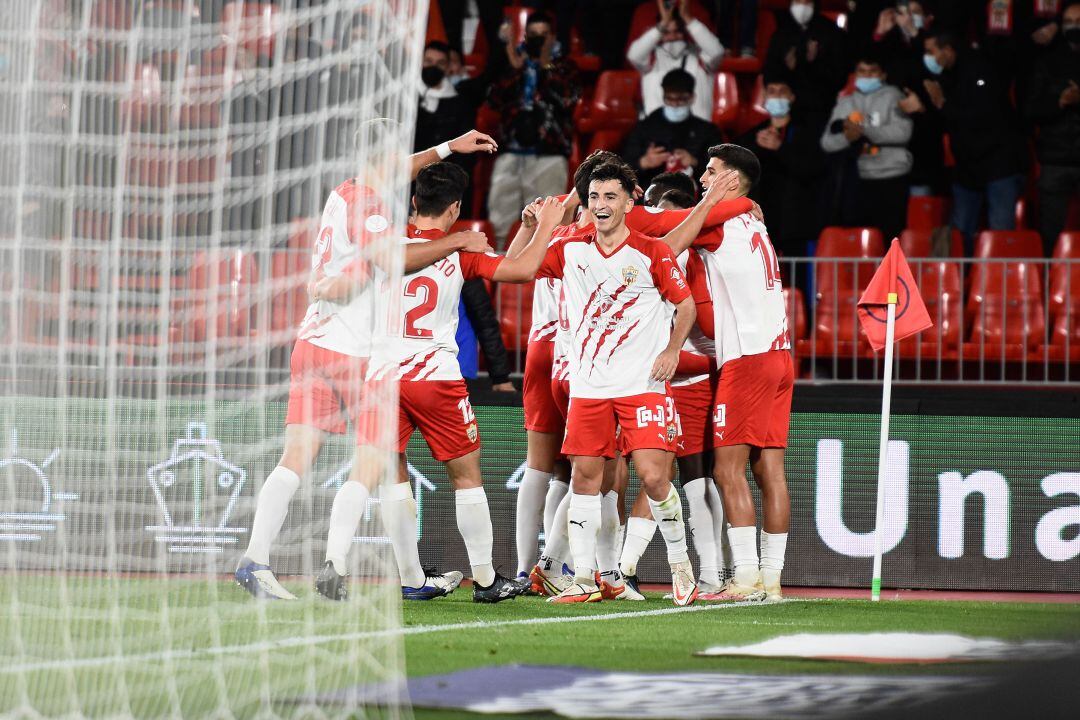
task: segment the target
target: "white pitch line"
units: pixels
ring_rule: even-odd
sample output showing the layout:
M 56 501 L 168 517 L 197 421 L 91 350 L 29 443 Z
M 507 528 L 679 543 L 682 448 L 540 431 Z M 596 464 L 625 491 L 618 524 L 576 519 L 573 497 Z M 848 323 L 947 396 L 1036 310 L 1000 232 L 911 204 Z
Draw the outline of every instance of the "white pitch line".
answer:
M 614 620 L 722 610 L 747 607 L 762 607 L 762 602 L 733 602 L 728 603 L 593 615 L 532 618 L 496 621 L 479 621 L 451 624 L 418 626 L 301 638 L 291 638 L 240 645 L 203 648 L 195 650 L 174 650 L 130 655 L 44 661 L 0 667 L 0 675 L 7 675 L 41 671 L 92 668 L 123 664 L 187 660 L 195 660 L 205 656 L 212 656 L 262 652 L 330 643 L 398 636 L 406 636 L 463 630 L 483 629 L 516 626 L 557 624 Z M 801 602 L 800 600 L 784 600 L 780 603 Z

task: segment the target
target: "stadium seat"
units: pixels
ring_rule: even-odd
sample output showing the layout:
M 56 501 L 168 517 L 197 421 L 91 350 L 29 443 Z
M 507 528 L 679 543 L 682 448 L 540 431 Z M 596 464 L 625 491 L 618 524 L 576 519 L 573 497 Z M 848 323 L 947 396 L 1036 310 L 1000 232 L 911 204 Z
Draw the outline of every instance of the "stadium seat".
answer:
M 909 258 L 928 258 L 932 256 L 931 229 L 916 229 L 908 228 L 903 231 L 899 237 L 899 241 L 904 254 Z M 964 258 L 963 237 L 958 230 L 952 228 L 949 257 L 958 258 Z
M 530 282 L 526 284 L 499 283 L 497 294 L 497 308 L 503 340 L 508 352 L 522 352 L 527 347 L 532 315 L 532 302 L 534 283 Z
M 1023 229 L 1028 227 L 1027 220 L 1029 203 L 1025 197 L 1021 196 L 1017 200 L 1015 208 L 1015 225 L 1017 229 Z
M 630 44 L 658 22 L 659 15 L 655 2 L 643 2 L 638 5 L 631 19 L 630 28 L 624 52 L 625 58 L 625 50 L 629 48 Z M 692 16 L 711 27 L 711 17 L 700 0 L 691 0 L 690 8 Z
M 271 309 L 270 328 L 273 333 L 290 332 L 286 337 L 291 338 L 291 334 L 299 325 L 303 319 L 308 305 L 307 286 L 311 263 L 310 253 L 291 249 L 286 249 L 273 252 L 271 259 Z
M 727 72 L 732 72 L 744 77 L 758 75 L 762 69 L 762 59 L 765 55 L 770 40 L 776 29 L 776 19 L 772 12 L 760 12 L 754 37 L 751 43 L 744 42 L 742 38 L 738 39 L 740 46 L 749 44 L 755 48 L 754 56 L 744 56 L 734 57 L 729 53 L 735 48 L 729 48 L 721 64 L 720 69 Z
M 1064 313 L 1076 314 L 1080 309 L 1080 232 L 1064 232 L 1059 237 L 1053 252 L 1053 259 L 1058 262 L 1050 262 L 1049 279 L 1049 302 L 1048 315 L 1051 323 L 1055 323 L 1058 317 Z
M 1045 318 L 1042 297 L 1038 294 L 1016 294 L 1002 295 L 994 293 L 983 296 L 979 305 L 979 311 L 973 316 L 970 343 L 965 348 L 965 355 L 970 358 L 981 357 L 992 359 L 1018 360 L 1024 358 L 1028 352 L 1043 344 L 1045 340 Z
M 820 234 L 815 254 L 819 260 L 816 264 L 815 286 L 819 301 L 823 293 L 830 294 L 839 290 L 861 290 L 866 287 L 876 268 L 880 257 L 884 255 L 882 233 L 875 228 L 853 228 L 827 227 Z
M 129 2 L 117 2 L 117 0 L 94 0 L 94 4 L 91 10 L 90 22 L 92 27 L 113 30 L 127 31 L 132 28 L 134 12 L 134 4 Z
M 943 353 L 954 351 L 961 341 L 962 312 L 962 272 L 960 263 L 937 261 L 916 261 L 910 264 L 912 272 L 934 327 L 910 339 L 901 342 L 901 352 L 908 355 L 907 350 L 918 347 L 918 353 L 924 357 L 936 355 L 939 350 Z
M 815 307 L 815 334 L 817 346 L 817 355 L 822 356 L 850 357 L 854 354 L 869 355 L 870 349 L 858 319 L 857 304 L 861 292 L 848 288 L 843 288 L 835 292 L 819 293 Z
M 907 228 L 915 230 L 930 230 L 948 224 L 950 202 L 948 197 L 934 196 L 911 196 L 908 201 L 907 220 Z
M 493 227 L 489 221 L 485 220 L 477 220 L 459 220 L 452 225 L 450 229 L 451 233 L 462 231 L 474 231 L 484 233 L 487 237 L 490 245 L 494 248 L 499 247 L 497 238 Z
M 273 58 L 279 22 L 277 16 L 281 9 L 272 2 L 246 2 L 229 2 L 223 7 L 222 22 L 225 32 L 233 37 L 237 37 L 246 50 L 256 57 Z
M 714 93 L 712 121 L 718 128 L 727 129 L 734 125 L 738 118 L 740 110 L 737 80 L 733 73 L 721 71 L 716 74 L 714 80 Z
M 1043 258 L 1043 250 L 1041 238 L 1037 232 L 1028 230 L 984 230 L 977 236 L 974 254 L 975 258 Z
M 759 75 L 755 78 L 749 104 L 745 102 L 740 105 L 740 113 L 731 133 L 739 135 L 748 131 L 770 117 L 764 107 L 765 98 L 763 78 Z
M 607 150 L 618 153 L 620 152 L 628 132 L 621 129 L 614 130 L 599 130 L 592 135 L 585 155 L 587 156 L 597 150 Z M 573 173 L 571 169 L 571 177 Z
M 591 102 L 582 106 L 582 113 L 575 119 L 577 132 L 590 133 L 601 130 L 624 129 L 628 131 L 637 123 L 641 85 L 639 73 L 632 70 L 613 70 L 602 72 L 599 76 Z
M 258 281 L 258 270 L 255 257 L 237 248 L 217 251 L 200 251 L 195 254 L 187 279 L 188 306 L 190 317 L 185 325 L 185 337 L 200 343 L 210 336 L 209 326 L 211 313 L 216 313 L 216 336 L 221 339 L 239 339 L 249 337 L 256 329 L 256 308 L 255 287 Z
M 793 343 L 806 337 L 807 327 L 807 321 L 804 297 L 801 290 L 797 288 L 783 287 L 783 293 L 787 314 L 789 331 Z
M 130 93 L 121 100 L 121 127 L 130 132 L 160 133 L 168 129 L 168 105 L 164 97 L 161 73 L 157 67 L 149 63 L 142 63 L 136 66 Z

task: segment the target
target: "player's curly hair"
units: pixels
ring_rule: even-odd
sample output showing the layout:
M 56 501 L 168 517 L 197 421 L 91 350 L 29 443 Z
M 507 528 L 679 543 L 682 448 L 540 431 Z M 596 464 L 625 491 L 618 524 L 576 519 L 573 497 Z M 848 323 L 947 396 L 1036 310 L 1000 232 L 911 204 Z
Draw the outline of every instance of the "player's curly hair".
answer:
M 612 163 L 608 162 L 600 165 L 593 170 L 589 179 L 590 184 L 595 181 L 603 182 L 604 181 L 614 180 L 618 182 L 622 188 L 631 197 L 636 186 L 636 178 L 632 170 L 624 163 Z

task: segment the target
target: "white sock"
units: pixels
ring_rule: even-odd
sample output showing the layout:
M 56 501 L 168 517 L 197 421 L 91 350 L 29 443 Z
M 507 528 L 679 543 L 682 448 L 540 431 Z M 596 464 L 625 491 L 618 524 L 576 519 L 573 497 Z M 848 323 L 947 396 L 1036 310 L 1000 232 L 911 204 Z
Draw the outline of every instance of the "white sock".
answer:
M 619 534 L 618 493 L 613 490 L 601 496 L 601 509 L 602 513 L 600 530 L 597 540 L 597 550 L 596 554 L 597 568 L 602 575 L 614 573 L 617 579 L 619 556 L 618 538 Z
M 761 549 L 760 568 L 763 580 L 768 586 L 769 580 L 775 585 L 779 584 L 784 562 L 788 533 L 771 534 L 762 530 L 760 534 Z
M 648 497 L 648 501 L 654 518 L 665 541 L 669 563 L 674 564 L 688 562 L 689 558 L 682 514 L 682 506 L 681 499 L 673 486 L 669 486 L 669 492 L 666 498 L 658 502 Z
M 629 517 L 626 526 L 626 533 L 620 560 L 620 570 L 624 576 L 629 575 L 636 575 L 636 567 L 651 541 L 657 528 L 656 522 L 651 518 Z
M 456 490 L 455 494 L 456 512 L 458 529 L 465 543 L 472 571 L 473 581 L 484 587 L 490 586 L 494 581 L 495 577 L 492 561 L 493 532 L 486 494 L 483 487 Z
M 248 547 L 244 556 L 256 563 L 268 565 L 270 548 L 280 531 L 285 519 L 291 499 L 299 487 L 301 479 L 295 472 L 282 466 L 277 466 L 267 477 L 258 494 L 255 514 Z
M 332 562 L 337 573 L 341 575 L 347 574 L 347 558 L 352 542 L 365 511 L 369 493 L 368 489 L 359 482 L 347 480 L 339 489 L 333 501 L 331 512 L 326 553 L 326 559 Z
M 543 522 L 545 497 L 547 493 L 550 474 L 526 466 L 517 492 L 515 526 L 515 533 L 517 556 L 517 574 L 529 572 L 536 563 L 538 546 L 538 536 Z
M 424 583 L 426 576 L 419 559 L 417 537 L 417 510 L 410 482 L 382 486 L 379 491 L 381 511 L 384 527 L 391 541 L 402 585 L 408 587 L 421 587 Z
M 602 502 L 600 494 L 588 495 L 572 493 L 570 497 L 568 517 L 568 532 L 570 549 L 574 559 L 575 581 L 591 585 L 595 584 L 594 571 L 598 536 L 602 520 Z
M 734 581 L 740 585 L 751 586 L 756 584 L 759 573 L 759 565 L 757 547 L 757 533 L 756 526 L 728 527 L 728 533 L 731 546 L 734 566 Z
M 688 523 L 690 528 L 694 548 L 699 557 L 699 577 L 702 581 L 718 586 L 720 582 L 717 552 L 717 547 L 711 510 L 707 503 L 707 485 L 712 482 L 710 478 L 698 478 L 682 484 L 689 510 Z
M 549 481 L 544 508 L 544 528 L 545 538 L 549 537 L 552 532 L 551 528 L 556 513 L 561 503 L 568 493 L 569 487 L 569 483 L 560 481 L 553 478 Z
M 711 513 L 715 538 L 717 543 L 718 551 L 718 558 L 721 569 L 721 581 L 725 581 L 733 575 L 733 564 L 729 539 L 726 531 L 727 527 L 724 518 L 722 499 L 714 479 L 708 478 L 706 498 Z
M 551 527 L 546 536 L 544 553 L 541 557 L 541 568 L 548 574 L 562 575 L 562 565 L 569 559 L 570 551 L 568 532 L 568 515 L 572 494 L 565 491 L 553 515 Z

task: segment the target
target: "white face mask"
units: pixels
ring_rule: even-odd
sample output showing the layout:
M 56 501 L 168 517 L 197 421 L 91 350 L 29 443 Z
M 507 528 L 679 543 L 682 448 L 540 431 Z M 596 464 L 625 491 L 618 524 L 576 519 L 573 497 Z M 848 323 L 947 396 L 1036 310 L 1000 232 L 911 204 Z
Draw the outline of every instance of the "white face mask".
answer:
M 800 25 L 804 26 L 808 24 L 813 15 L 814 9 L 812 4 L 793 3 L 790 7 L 790 13 L 794 20 Z
M 687 105 L 683 106 L 671 106 L 666 104 L 662 106 L 664 118 L 669 122 L 674 123 L 679 123 L 683 122 L 689 118 L 691 113 L 691 107 Z
M 663 42 L 660 47 L 668 54 L 676 58 L 681 57 L 684 53 L 687 47 L 687 43 L 682 40 Z

